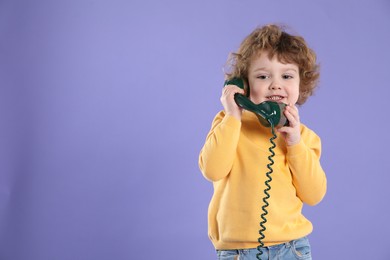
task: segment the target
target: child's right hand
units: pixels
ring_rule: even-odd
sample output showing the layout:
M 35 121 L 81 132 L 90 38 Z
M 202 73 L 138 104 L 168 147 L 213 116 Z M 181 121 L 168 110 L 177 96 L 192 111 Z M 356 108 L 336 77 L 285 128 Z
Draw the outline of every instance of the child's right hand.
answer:
M 226 85 L 222 90 L 222 94 L 220 99 L 225 111 L 226 115 L 230 115 L 235 117 L 236 118 L 240 121 L 241 121 L 242 109 L 236 103 L 234 99 L 234 95 L 237 93 L 244 94 L 244 90 L 234 85 Z

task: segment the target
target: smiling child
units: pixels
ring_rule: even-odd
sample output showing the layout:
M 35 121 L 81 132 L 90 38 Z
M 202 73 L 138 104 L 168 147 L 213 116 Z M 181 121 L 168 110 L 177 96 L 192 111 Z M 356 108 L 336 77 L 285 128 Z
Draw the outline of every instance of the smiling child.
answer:
M 271 186 L 265 235 L 261 259 L 311 259 L 311 250 L 308 237 L 313 228 L 311 223 L 302 213 L 303 204 L 315 205 L 321 201 L 326 192 L 326 177 L 320 163 L 321 142 L 317 134 L 301 123 L 297 105 L 302 105 L 313 93 L 317 85 L 319 74 L 315 53 L 307 45 L 302 37 L 289 34 L 278 25 L 268 25 L 256 29 L 242 42 L 238 51 L 232 54 L 232 71 L 226 74 L 226 80 L 238 77 L 244 79 L 245 89 L 229 84 L 223 88 L 220 100 L 224 109 L 216 115 L 199 156 L 199 166 L 205 178 L 213 183 L 214 193 L 209 206 L 208 219 L 208 233 L 220 260 L 239 259 L 256 259 L 259 233 L 259 226 L 263 192 L 265 185 L 271 133 L 270 129 L 261 125 L 256 115 L 240 108 L 234 101 L 234 94 L 240 93 L 248 96 L 251 101 L 257 104 L 266 101 L 282 102 L 288 105 L 283 112 L 289 121 L 290 125 L 277 129 L 278 137 L 275 141 L 276 145 Z

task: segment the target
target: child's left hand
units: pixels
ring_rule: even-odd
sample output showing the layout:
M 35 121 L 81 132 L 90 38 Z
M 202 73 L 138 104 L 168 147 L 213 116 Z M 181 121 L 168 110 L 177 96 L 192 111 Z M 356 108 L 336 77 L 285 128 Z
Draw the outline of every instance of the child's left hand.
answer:
M 298 109 L 295 105 L 291 104 L 290 104 L 285 107 L 284 114 L 289 121 L 289 126 L 282 127 L 278 129 L 278 132 L 280 132 L 284 138 L 288 147 L 296 144 L 299 143 L 301 137 L 300 130 L 300 124 L 299 113 Z

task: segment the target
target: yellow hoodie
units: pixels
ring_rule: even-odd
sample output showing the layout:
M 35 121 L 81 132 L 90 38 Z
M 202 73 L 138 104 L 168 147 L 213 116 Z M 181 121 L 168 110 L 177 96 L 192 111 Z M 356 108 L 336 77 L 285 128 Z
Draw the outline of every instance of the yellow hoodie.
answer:
M 204 177 L 213 183 L 214 193 L 209 206 L 208 219 L 209 226 L 208 234 L 216 249 L 240 249 L 255 248 L 259 245 L 258 241 L 263 201 L 267 168 L 271 135 L 271 129 L 262 126 L 256 116 L 252 113 L 244 110 L 241 121 L 231 116 L 225 116 L 223 111 L 217 114 L 199 156 L 199 165 Z M 273 169 L 269 203 L 265 235 L 264 244 L 268 246 L 282 243 L 306 236 L 312 231 L 312 223 L 302 215 L 303 203 L 314 205 L 320 202 L 326 193 L 326 176 L 320 164 L 321 146 L 320 138 L 311 130 L 301 124 L 301 140 L 297 145 L 287 146 L 281 136 L 274 140 L 276 144 Z

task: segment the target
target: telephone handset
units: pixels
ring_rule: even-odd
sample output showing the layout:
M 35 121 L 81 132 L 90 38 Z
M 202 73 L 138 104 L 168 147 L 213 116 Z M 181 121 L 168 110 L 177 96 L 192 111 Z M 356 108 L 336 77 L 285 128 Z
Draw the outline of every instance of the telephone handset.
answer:
M 275 154 L 273 150 L 276 146 L 273 140 L 277 138 L 274 129 L 277 127 L 288 126 L 289 123 L 283 112 L 286 104 L 269 101 L 265 101 L 255 105 L 247 96 L 237 93 L 234 98 L 237 105 L 246 110 L 253 112 L 258 118 L 261 124 L 267 127 L 271 127 L 272 136 L 270 139 L 271 146 L 269 148 L 270 155 L 268 156 L 269 162 L 267 165 L 269 171 L 266 173 L 266 177 L 264 193 L 262 209 L 262 213 L 260 216 L 261 220 L 259 224 L 260 228 L 258 232 L 260 236 L 258 239 L 259 245 L 257 248 L 259 252 L 256 256 L 259 260 L 263 253 L 262 249 L 264 246 L 263 240 L 265 237 L 264 232 L 266 229 L 265 225 L 267 221 L 266 216 L 268 212 L 266 208 L 269 206 L 268 199 L 270 198 L 270 194 L 268 193 L 271 189 L 270 183 L 272 180 L 271 174 L 273 173 L 272 165 L 274 164 L 273 157 Z M 225 85 L 235 85 L 243 89 L 244 89 L 244 81 L 240 78 L 235 78 L 225 81 Z
M 279 103 L 271 101 L 265 101 L 259 104 L 253 103 L 247 96 L 237 93 L 234 97 L 235 101 L 237 105 L 244 109 L 254 113 L 258 118 L 261 124 L 266 127 L 270 127 L 271 125 L 277 128 L 284 126 L 288 126 L 289 123 L 286 117 L 284 116 L 283 111 L 286 105 L 283 103 Z M 225 85 L 235 85 L 243 89 L 244 89 L 244 84 L 243 79 L 239 78 L 235 78 L 225 81 Z

